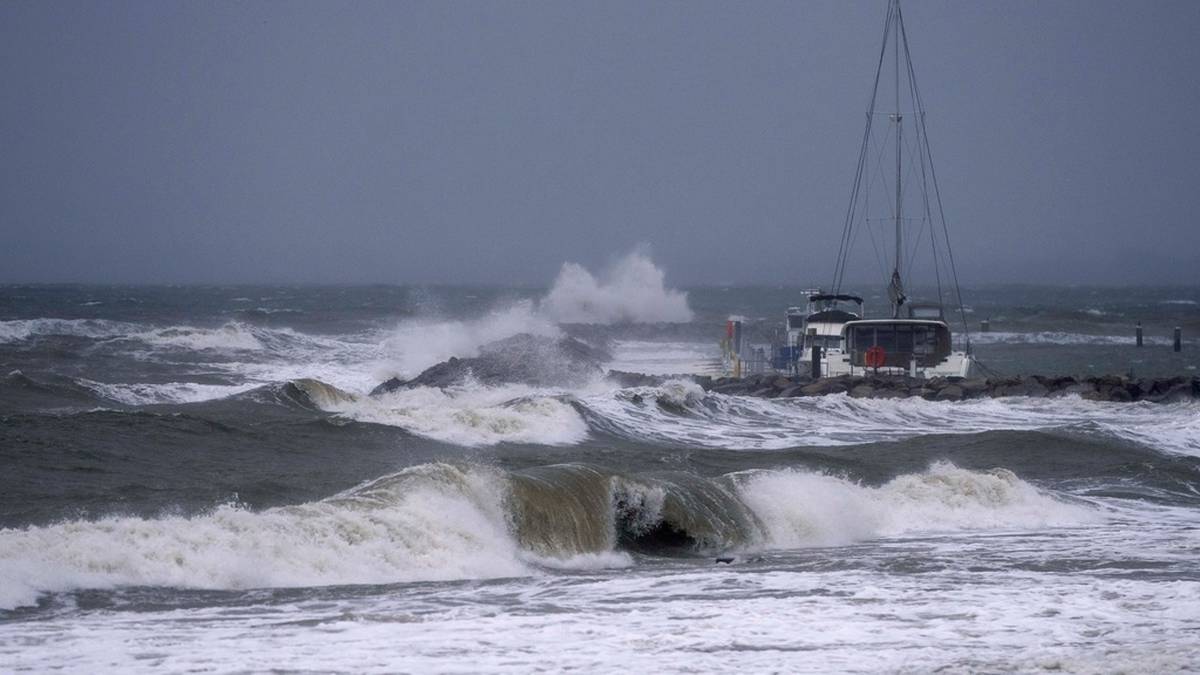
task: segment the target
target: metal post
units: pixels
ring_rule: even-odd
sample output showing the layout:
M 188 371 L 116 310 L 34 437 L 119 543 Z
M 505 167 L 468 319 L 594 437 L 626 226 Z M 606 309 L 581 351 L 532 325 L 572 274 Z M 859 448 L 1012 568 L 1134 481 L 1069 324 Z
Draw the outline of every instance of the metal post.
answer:
M 812 369 L 811 373 L 813 379 L 819 379 L 821 376 L 821 347 L 815 344 L 811 348 L 811 365 Z
M 1173 348 L 1174 352 L 1181 352 L 1182 344 L 1182 336 L 1181 327 L 1174 327 L 1173 344 Z
M 1142 324 L 1139 320 L 1136 325 L 1136 346 L 1140 348 L 1143 347 L 1143 329 Z
M 982 333 L 986 333 L 990 331 L 990 319 L 984 319 L 981 323 L 980 329 Z

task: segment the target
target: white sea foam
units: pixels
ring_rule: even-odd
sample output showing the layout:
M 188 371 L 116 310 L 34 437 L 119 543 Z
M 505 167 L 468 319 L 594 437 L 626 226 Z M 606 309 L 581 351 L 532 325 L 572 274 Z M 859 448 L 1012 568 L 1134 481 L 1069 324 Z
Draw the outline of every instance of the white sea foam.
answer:
M 879 487 L 869 487 L 830 475 L 801 471 L 760 471 L 747 474 L 738 481 L 742 500 L 753 509 L 765 531 L 768 548 L 841 545 L 878 537 L 938 532 L 996 529 L 1041 529 L 1048 527 L 1098 523 L 1102 519 L 1097 511 L 1081 505 L 1067 503 L 1043 493 L 1004 468 L 983 472 L 961 469 L 947 462 L 936 463 L 926 472 L 902 475 Z
M 615 370 L 653 375 L 700 374 L 719 375 L 721 366 L 721 353 L 716 343 L 709 344 L 692 342 L 660 341 L 620 340 L 614 342 L 612 349 L 613 360 L 607 366 Z
M 54 335 L 95 338 L 102 338 L 123 335 L 141 329 L 137 325 L 124 322 L 100 319 L 71 319 L 39 318 L 4 321 L 0 321 L 0 342 L 16 342 L 39 336 L 50 336 Z
M 665 273 L 655 265 L 644 249 L 638 249 L 623 257 L 599 280 L 578 263 L 564 263 L 550 291 L 540 304 L 542 311 L 557 322 L 609 324 L 618 323 L 654 323 L 659 322 L 678 323 L 691 321 L 693 314 L 688 306 L 686 293 L 666 288 Z
M 198 351 L 209 350 L 259 350 L 264 348 L 253 328 L 237 322 L 230 322 L 216 328 L 205 328 L 190 326 L 147 327 L 141 324 L 101 319 L 68 319 L 40 318 L 36 319 L 5 321 L 0 322 L 0 341 L 10 342 L 28 339 L 33 337 L 57 335 L 101 339 L 116 339 L 140 341 L 152 346 L 180 348 Z
M 559 337 L 561 332 L 555 323 L 539 313 L 532 301 L 519 301 L 492 310 L 475 319 L 459 320 L 416 319 L 403 322 L 383 337 L 382 348 L 390 359 L 395 374 L 405 378 L 411 378 L 427 368 L 453 357 L 464 358 L 478 356 L 480 346 L 521 333 L 526 333 L 547 337 Z
M 252 383 L 229 385 L 204 384 L 187 382 L 114 384 L 97 382 L 80 378 L 76 381 L 107 399 L 134 406 L 168 403 L 191 403 L 224 398 L 253 389 L 258 385 Z
M 633 564 L 626 553 L 604 549 L 566 557 L 541 556 L 522 550 L 513 534 L 509 484 L 502 473 L 483 467 L 425 464 L 385 476 L 318 502 L 254 512 L 229 504 L 195 517 L 116 517 L 0 531 L 0 609 L 28 605 L 44 592 L 125 586 L 231 589 L 385 583 L 526 575 L 536 571 L 533 566 L 560 569 L 596 569 Z M 1066 504 L 1041 493 L 1006 470 L 973 473 L 942 462 L 921 473 L 901 476 L 875 489 L 834 477 L 794 471 L 759 471 L 736 476 L 742 498 L 765 528 L 765 548 L 778 549 L 842 544 L 876 538 L 921 533 L 987 529 L 1015 530 L 1096 523 L 1101 516 L 1085 507 Z M 662 496 L 647 493 L 643 501 L 650 505 Z
M 827 551 L 865 563 L 845 570 L 829 564 L 814 571 L 811 556 L 781 557 L 777 564 L 717 566 L 702 560 L 676 566 L 666 573 L 653 570 L 543 576 L 439 587 L 400 587 L 381 593 L 322 594 L 319 599 L 240 599 L 236 606 L 189 607 L 162 611 L 95 611 L 67 613 L 48 619 L 0 624 L 0 653 L 17 671 L 134 672 L 190 671 L 451 672 L 505 673 L 554 671 L 686 673 L 707 672 L 883 672 L 910 673 L 1033 672 L 1154 674 L 1195 669 L 1194 631 L 1200 618 L 1194 582 L 1029 572 L 1050 561 L 1077 556 L 1080 537 L 1049 539 L 1035 536 L 986 541 L 975 551 L 968 537 L 849 551 Z M 929 565 L 929 572 L 910 574 L 888 570 L 904 564 Z
M 138 340 L 152 346 L 198 351 L 212 350 L 217 351 L 256 351 L 266 349 L 253 327 L 237 322 L 229 322 L 217 328 L 202 328 L 187 326 L 176 326 L 142 331 L 125 336 L 125 339 Z
M 357 396 L 351 399 L 317 402 L 325 409 L 359 421 L 396 426 L 426 437 L 466 446 L 483 446 L 506 442 L 519 442 L 552 445 L 572 445 L 584 440 L 588 434 L 587 424 L 573 407 L 554 393 L 519 385 L 486 387 L 468 381 L 461 386 L 444 389 L 426 387 L 406 388 L 375 397 Z
M 118 517 L 95 521 L 76 521 L 41 527 L 0 530 L 0 609 L 31 604 L 41 592 L 134 585 L 221 589 L 305 586 L 511 576 L 530 572 L 509 531 L 504 481 L 490 471 L 433 464 L 408 469 L 319 502 L 252 512 L 236 506 L 221 506 L 202 516 L 154 518 Z
M 1053 331 L 1021 332 L 1012 332 L 1000 331 L 973 333 L 971 337 L 972 342 L 978 344 L 1022 344 L 1067 345 L 1132 345 L 1136 341 L 1132 329 L 1129 335 L 1099 335 Z M 1171 337 L 1145 335 L 1144 344 L 1159 345 L 1171 344 Z
M 779 399 L 766 399 L 706 392 L 690 381 L 676 381 L 657 387 L 645 387 L 581 395 L 581 402 L 596 415 L 596 422 L 612 433 L 640 441 L 746 450 L 864 443 L 902 439 L 925 434 L 961 434 L 997 430 L 1034 430 L 1065 429 L 1114 435 L 1170 452 L 1200 456 L 1200 409 L 1195 402 L 1160 404 L 1147 402 L 1119 405 L 1067 397 L 1050 399 L 1018 397 L 979 399 L 953 403 L 927 401 L 917 398 L 893 399 L 857 399 L 842 395 Z

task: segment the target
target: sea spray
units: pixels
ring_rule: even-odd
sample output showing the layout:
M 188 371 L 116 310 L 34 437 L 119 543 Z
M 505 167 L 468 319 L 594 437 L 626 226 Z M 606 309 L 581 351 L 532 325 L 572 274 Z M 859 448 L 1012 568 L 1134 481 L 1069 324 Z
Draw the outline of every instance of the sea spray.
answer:
M 424 318 L 406 320 L 394 328 L 383 340 L 383 347 L 390 356 L 395 373 L 405 379 L 412 377 L 429 367 L 453 357 L 461 358 L 478 356 L 480 348 L 489 343 L 521 333 L 547 337 L 559 337 L 562 333 L 555 323 L 538 313 L 534 303 L 528 299 L 491 309 L 483 315 L 473 319 L 451 320 Z
M 625 323 L 679 323 L 692 321 L 693 313 L 688 306 L 686 293 L 667 288 L 665 284 L 665 272 L 656 266 L 645 249 L 637 249 L 620 259 L 602 278 L 598 279 L 578 263 L 564 263 L 550 291 L 540 304 L 541 311 L 560 323 L 587 323 L 602 324 Z
M 522 333 L 552 338 L 561 336 L 560 323 L 608 324 L 625 323 L 689 322 L 693 315 L 687 304 L 686 293 L 666 288 L 664 272 L 656 266 L 645 251 L 635 250 L 618 261 L 601 280 L 576 263 L 565 263 L 547 294 L 539 300 L 524 299 L 498 304 L 479 317 L 468 319 L 422 317 L 403 321 L 384 338 L 384 348 L 392 356 L 394 374 L 404 379 L 413 377 L 424 369 L 453 357 L 466 358 L 478 356 L 483 345 Z

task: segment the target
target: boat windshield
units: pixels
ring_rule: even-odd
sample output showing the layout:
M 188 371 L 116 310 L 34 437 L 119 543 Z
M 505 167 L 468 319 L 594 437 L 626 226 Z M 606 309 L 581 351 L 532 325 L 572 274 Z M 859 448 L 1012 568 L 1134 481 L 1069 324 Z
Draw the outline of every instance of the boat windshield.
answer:
M 942 322 L 896 322 L 849 324 L 846 329 L 853 365 L 866 366 L 865 354 L 868 348 L 878 346 L 884 350 L 886 367 L 907 367 L 914 358 L 922 366 L 936 365 L 949 355 L 951 350 L 951 339 L 948 327 Z

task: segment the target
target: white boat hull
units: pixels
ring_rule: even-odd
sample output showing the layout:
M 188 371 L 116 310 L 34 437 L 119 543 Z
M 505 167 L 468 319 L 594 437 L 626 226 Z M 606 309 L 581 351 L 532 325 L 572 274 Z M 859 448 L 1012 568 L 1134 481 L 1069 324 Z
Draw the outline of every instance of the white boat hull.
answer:
M 952 352 L 943 360 L 934 366 L 919 366 L 906 368 L 890 367 L 872 368 L 852 365 L 849 353 L 839 349 L 828 349 L 822 359 L 822 377 L 833 377 L 847 375 L 863 375 L 872 374 L 907 375 L 927 379 L 938 377 L 970 377 L 974 366 L 974 357 L 966 352 Z M 800 372 L 811 372 L 811 361 L 801 361 Z

